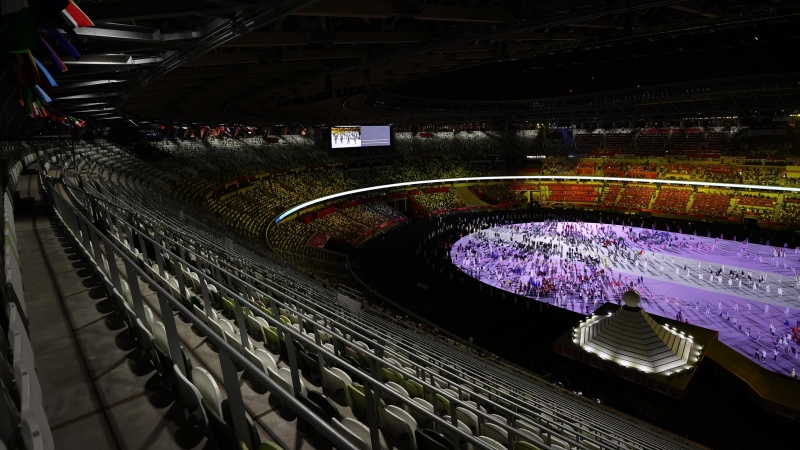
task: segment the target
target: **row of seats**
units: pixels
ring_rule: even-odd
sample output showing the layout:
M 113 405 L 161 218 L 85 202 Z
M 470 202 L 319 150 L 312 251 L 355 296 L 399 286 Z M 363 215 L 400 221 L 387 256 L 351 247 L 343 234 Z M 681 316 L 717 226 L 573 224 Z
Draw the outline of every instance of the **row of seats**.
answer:
M 653 205 L 653 209 L 666 212 L 671 212 L 683 214 L 686 210 L 690 197 L 692 193 L 691 189 L 666 188 L 662 188 L 658 191 L 656 199 Z
M 630 209 L 643 209 L 648 208 L 650 201 L 654 191 L 654 187 L 648 186 L 629 185 L 623 189 L 617 204 L 618 207 Z
M 715 217 L 726 217 L 728 208 L 730 201 L 730 196 L 725 194 L 713 193 L 707 193 L 700 192 L 695 193 L 691 208 L 690 209 L 690 213 L 695 214 L 700 214 Z
M 202 211 L 180 203 L 158 193 L 159 185 L 150 183 L 150 175 L 140 169 L 140 163 L 108 145 L 103 153 L 125 164 L 113 163 L 114 168 L 102 167 L 111 161 L 92 157 L 94 153 L 78 151 L 79 158 L 92 161 L 83 166 L 87 186 L 94 184 L 88 180 L 97 179 L 98 194 L 123 202 L 126 209 L 137 212 L 135 225 L 143 232 L 157 236 L 175 248 L 173 254 L 187 254 L 198 268 L 220 267 L 224 272 L 211 270 L 214 282 L 224 290 L 242 293 L 241 298 L 250 298 L 249 293 L 262 292 L 287 305 L 285 319 L 305 331 L 305 323 L 317 328 L 314 338 L 320 337 L 319 326 L 334 342 L 334 352 L 297 337 L 297 342 L 313 350 L 317 357 L 339 358 L 348 363 L 336 366 L 347 374 L 353 383 L 363 385 L 365 400 L 373 391 L 384 395 L 390 388 L 402 398 L 402 392 L 388 385 L 390 381 L 404 388 L 414 400 L 400 401 L 405 409 L 419 413 L 427 408 L 411 407 L 410 401 L 429 401 L 433 412 L 424 415 L 435 424 L 431 427 L 416 422 L 421 431 L 414 433 L 415 441 L 433 445 L 438 432 L 448 404 L 478 417 L 475 433 L 498 442 L 499 448 L 517 448 L 521 445 L 590 448 L 594 445 L 611 448 L 681 448 L 692 445 L 615 418 L 591 405 L 529 377 L 520 377 L 452 346 L 406 328 L 375 311 L 344 311 L 335 294 L 318 283 L 291 269 L 274 257 L 237 244 L 238 239 L 204 221 L 181 221 L 173 212 L 180 207 L 190 215 L 201 215 Z M 402 373 L 403 379 L 379 372 L 384 387 L 357 382 L 356 378 L 374 364 Z M 313 356 L 306 358 L 299 353 L 305 368 L 299 368 L 304 380 L 325 379 L 329 375 L 319 375 L 312 364 Z M 348 388 L 352 396 L 348 404 L 354 420 L 371 429 L 368 416 L 365 424 L 359 420 L 360 395 L 353 392 Z M 237 298 L 233 305 L 225 301 L 220 302 L 221 315 L 233 318 L 239 314 Z M 261 297 L 259 293 L 248 300 L 262 318 L 270 316 L 254 302 Z M 183 267 L 165 269 L 170 272 L 167 283 L 182 276 Z M 342 417 L 341 424 L 358 436 L 360 427 Z M 247 336 L 239 335 L 243 353 L 251 349 Z M 249 333 L 258 334 L 257 328 L 246 318 L 245 325 Z M 502 433 L 491 435 L 493 426 L 505 432 L 509 439 L 503 444 Z M 262 340 L 270 341 L 272 334 L 261 329 Z M 179 282 L 175 299 L 183 302 L 180 286 Z M 466 425 L 468 414 L 454 415 Z M 195 286 L 187 286 L 190 301 Z M 273 344 L 263 346 L 264 352 L 275 348 Z M 414 382 L 424 387 L 419 395 Z M 235 326 L 233 331 L 231 345 L 235 347 Z M 521 433 L 526 422 L 531 430 Z M 276 354 L 282 356 L 279 341 Z M 345 347 L 337 349 L 335 342 L 339 342 Z M 343 335 L 335 334 L 338 327 Z

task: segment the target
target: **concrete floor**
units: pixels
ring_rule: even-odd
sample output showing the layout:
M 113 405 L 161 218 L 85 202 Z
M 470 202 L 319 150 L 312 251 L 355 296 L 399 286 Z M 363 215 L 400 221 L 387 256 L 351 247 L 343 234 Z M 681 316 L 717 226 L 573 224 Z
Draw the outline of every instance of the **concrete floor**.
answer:
M 60 450 L 79 449 L 150 449 L 199 448 L 211 447 L 198 428 L 183 429 L 179 426 L 183 415 L 168 391 L 160 388 L 159 378 L 150 364 L 140 359 L 136 344 L 90 271 L 58 227 L 50 207 L 40 203 L 34 211 L 17 215 L 16 222 L 24 287 L 30 322 L 30 335 L 35 357 L 37 373 L 42 387 L 44 407 L 53 433 L 55 446 Z M 20 197 L 39 197 L 35 175 L 24 175 L 20 181 Z
M 80 449 L 209 449 L 217 447 L 198 428 L 184 426 L 183 411 L 168 389 L 162 389 L 159 376 L 150 363 L 142 358 L 134 337 L 127 329 L 76 247 L 71 246 L 50 206 L 39 200 L 35 212 L 17 215 L 16 222 L 24 287 L 28 306 L 31 338 L 39 379 L 42 386 L 44 407 L 53 432 L 55 444 L 59 450 Z M 310 427 L 285 408 L 249 376 L 240 371 L 240 386 L 247 410 L 257 424 L 263 441 L 274 441 L 286 449 L 331 449 L 331 445 Z M 219 358 L 216 351 L 190 323 L 176 315 L 176 323 L 182 343 L 194 367 L 204 367 L 213 375 L 226 399 Z M 21 197 L 39 198 L 35 175 L 23 175 L 19 185 Z M 140 292 L 158 320 L 162 321 L 158 299 L 150 288 L 139 280 Z M 307 389 L 321 391 L 321 387 L 304 380 Z M 352 417 L 350 410 L 340 404 L 339 408 L 343 416 Z M 121 276 L 125 278 L 124 265 L 117 259 Z M 391 442 L 383 448 L 394 448 Z

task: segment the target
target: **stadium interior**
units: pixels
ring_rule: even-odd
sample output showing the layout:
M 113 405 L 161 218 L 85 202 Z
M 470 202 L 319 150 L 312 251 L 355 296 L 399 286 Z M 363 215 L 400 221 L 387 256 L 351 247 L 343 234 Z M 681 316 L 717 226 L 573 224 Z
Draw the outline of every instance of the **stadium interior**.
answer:
M 0 0 L 5 66 L 0 78 L 0 149 L 4 228 L 0 329 L 0 450 L 142 449 L 331 450 L 675 450 L 784 448 L 795 445 L 800 413 L 800 363 L 800 58 L 800 1 L 692 0 L 165 0 Z

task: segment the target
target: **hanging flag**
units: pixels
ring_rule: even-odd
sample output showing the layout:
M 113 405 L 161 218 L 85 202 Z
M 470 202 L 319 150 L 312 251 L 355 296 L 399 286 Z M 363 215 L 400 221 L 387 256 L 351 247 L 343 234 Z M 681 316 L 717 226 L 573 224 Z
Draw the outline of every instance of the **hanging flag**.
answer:
M 35 59 L 29 49 L 26 53 L 28 58 L 24 61 L 30 66 L 33 77 L 33 85 L 41 84 L 41 78 Z
M 62 35 L 59 30 L 55 29 L 51 27 L 46 27 L 49 34 L 63 47 L 67 50 L 76 61 L 80 61 L 80 54 L 70 42 L 67 38 Z
M 41 38 L 41 41 L 45 50 L 48 54 L 50 58 L 53 63 L 58 69 L 62 73 L 68 70 L 66 66 L 47 42 L 44 38 Z
M 15 75 L 20 86 L 24 88 L 29 88 L 36 84 L 31 67 L 22 53 L 16 53 L 16 64 L 13 65 L 15 70 Z
M 0 12 L 2 13 L 3 41 L 3 47 L 6 52 L 24 52 L 29 49 L 38 46 L 40 41 L 38 33 L 38 29 L 29 6 L 27 0 L 0 0 Z
M 86 15 L 72 0 L 70 0 L 66 8 L 62 12 L 62 16 L 72 28 L 90 27 L 93 26 L 93 22 Z
M 38 96 L 42 103 L 47 104 L 48 104 L 52 102 L 51 98 L 47 95 L 41 87 L 37 85 L 34 86 L 35 91 L 38 95 Z
M 34 60 L 40 72 L 44 74 L 49 83 L 51 87 L 55 87 L 58 85 L 57 84 L 51 75 L 37 58 L 34 57 Z
M 68 27 L 63 29 L 66 34 L 70 37 L 72 45 L 80 52 L 87 53 L 87 49 L 83 42 L 74 29 Z

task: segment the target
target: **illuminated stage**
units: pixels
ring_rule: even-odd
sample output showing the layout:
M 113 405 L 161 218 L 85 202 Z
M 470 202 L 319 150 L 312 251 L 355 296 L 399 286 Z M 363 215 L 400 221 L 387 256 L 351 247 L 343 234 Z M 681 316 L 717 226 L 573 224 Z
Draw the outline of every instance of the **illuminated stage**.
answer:
M 786 376 L 798 365 L 798 349 L 792 330 L 800 319 L 800 285 L 796 280 L 794 270 L 800 275 L 800 255 L 793 249 L 783 249 L 783 242 L 777 247 L 695 236 L 614 225 L 568 223 L 517 224 L 483 230 L 472 230 L 453 245 L 450 257 L 459 269 L 484 283 L 518 296 L 540 301 L 588 315 L 607 302 L 617 304 L 622 293 L 633 286 L 642 296 L 641 306 L 647 313 L 677 321 L 680 312 L 680 322 L 717 331 L 718 340 L 754 361 L 755 350 L 766 351 L 765 361 L 759 356 L 758 365 Z M 772 350 L 781 336 L 789 337 L 786 341 L 777 344 L 777 357 Z M 741 286 L 731 272 L 742 280 Z M 785 256 L 774 254 L 785 250 Z M 550 287 L 544 291 L 536 286 Z

